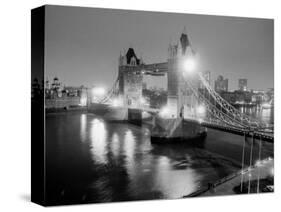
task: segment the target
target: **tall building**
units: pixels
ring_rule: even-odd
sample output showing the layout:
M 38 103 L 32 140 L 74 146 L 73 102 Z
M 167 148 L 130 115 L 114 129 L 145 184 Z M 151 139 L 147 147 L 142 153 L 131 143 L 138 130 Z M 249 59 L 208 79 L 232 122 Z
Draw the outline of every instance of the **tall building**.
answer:
M 247 91 L 247 79 L 239 79 L 238 82 L 238 90 L 243 91 Z
M 219 93 L 223 91 L 228 91 L 228 79 L 224 79 L 223 76 L 219 75 L 217 79 L 216 81 L 215 79 L 215 91 Z

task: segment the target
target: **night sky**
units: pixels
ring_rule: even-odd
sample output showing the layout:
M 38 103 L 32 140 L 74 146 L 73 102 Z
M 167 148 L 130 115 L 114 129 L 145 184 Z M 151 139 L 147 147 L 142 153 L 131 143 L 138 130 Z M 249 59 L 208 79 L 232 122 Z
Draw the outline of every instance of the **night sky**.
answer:
M 145 63 L 163 62 L 167 61 L 168 49 L 169 42 L 175 43 L 179 41 L 180 34 L 185 26 L 191 42 L 199 57 L 199 64 L 198 69 L 211 71 L 212 82 L 219 74 L 229 79 L 229 89 L 238 89 L 238 78 L 248 78 L 248 88 L 253 89 L 265 89 L 273 87 L 273 75 L 274 71 L 273 58 L 273 19 L 259 19 L 187 14 L 156 13 L 139 11 L 109 10 L 92 8 L 47 6 L 46 15 L 46 75 L 51 81 L 54 76 L 58 77 L 63 84 L 77 86 L 83 85 L 88 86 L 104 86 L 109 89 L 117 76 L 119 54 L 132 47 L 136 50 L 136 54 L 143 57 Z M 148 87 L 157 84 L 166 87 L 166 79 L 162 77 L 148 81 Z

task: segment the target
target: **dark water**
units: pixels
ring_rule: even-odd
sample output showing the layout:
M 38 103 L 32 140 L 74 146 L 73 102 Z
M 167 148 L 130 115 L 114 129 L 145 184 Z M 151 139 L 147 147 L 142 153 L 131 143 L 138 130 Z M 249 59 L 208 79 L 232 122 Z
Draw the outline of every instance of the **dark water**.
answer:
M 46 155 L 47 169 L 46 173 L 47 179 L 46 184 L 47 198 L 48 204 L 66 204 L 96 202 L 104 202 L 172 198 L 179 198 L 194 191 L 198 188 L 225 176 L 239 169 L 241 165 L 243 137 L 214 130 L 208 130 L 208 135 L 205 141 L 197 146 L 185 145 L 151 145 L 149 126 L 138 127 L 133 125 L 109 122 L 90 114 L 68 113 L 59 114 L 48 114 L 46 118 L 46 146 L 47 150 Z M 263 143 L 262 157 L 273 156 L 273 144 Z M 250 141 L 246 142 L 246 163 L 249 163 Z M 254 162 L 258 156 L 258 140 L 254 144 Z M 269 114 L 267 121 L 271 119 Z

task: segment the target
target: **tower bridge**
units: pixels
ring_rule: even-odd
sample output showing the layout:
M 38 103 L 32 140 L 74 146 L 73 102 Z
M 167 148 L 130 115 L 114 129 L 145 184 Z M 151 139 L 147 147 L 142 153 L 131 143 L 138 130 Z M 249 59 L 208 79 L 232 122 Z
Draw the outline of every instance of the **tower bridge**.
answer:
M 152 115 L 154 128 L 153 133 L 162 138 L 174 137 L 180 135 L 187 137 L 200 134 L 205 127 L 217 129 L 233 133 L 250 136 L 254 138 L 258 137 L 265 140 L 273 141 L 273 127 L 261 121 L 240 112 L 218 94 L 211 87 L 203 72 L 197 70 L 196 65 L 197 56 L 192 46 L 189 38 L 185 30 L 181 35 L 178 44 L 169 44 L 167 61 L 150 64 L 145 64 L 142 58 L 138 58 L 133 48 L 129 48 L 126 54 L 119 56 L 118 76 L 113 86 L 106 96 L 99 100 L 97 103 L 105 105 L 114 107 L 119 109 L 118 115 L 123 114 L 122 119 L 143 119 L 142 114 L 144 111 Z M 142 84 L 144 75 L 159 76 L 167 75 L 167 86 L 168 94 L 166 107 L 159 109 L 152 109 L 144 106 L 142 100 Z M 183 120 L 191 122 L 188 130 L 182 128 Z M 89 108 L 93 108 L 93 103 Z

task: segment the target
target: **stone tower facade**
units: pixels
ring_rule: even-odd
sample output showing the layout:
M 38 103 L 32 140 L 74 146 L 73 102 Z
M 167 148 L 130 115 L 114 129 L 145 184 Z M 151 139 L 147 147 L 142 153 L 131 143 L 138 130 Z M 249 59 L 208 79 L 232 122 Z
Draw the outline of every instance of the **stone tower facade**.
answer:
M 120 99 L 123 99 L 123 106 L 128 107 L 137 108 L 141 106 L 142 91 L 142 87 L 143 77 L 140 69 L 136 69 L 136 67 L 141 65 L 143 63 L 142 60 L 137 57 L 135 53 L 133 48 L 129 48 L 126 54 L 122 55 L 123 54 L 120 54 L 119 61 L 119 83 Z
M 184 29 L 177 44 L 169 44 L 168 53 L 168 100 L 167 102 L 172 118 L 176 118 L 184 114 L 185 117 L 192 116 L 195 112 L 198 103 L 192 93 L 192 91 L 185 86 L 184 78 L 184 71 L 183 62 L 187 59 L 193 56 L 193 51 L 191 47 L 187 33 L 186 33 Z M 200 86 L 197 78 L 192 79 L 196 87 Z M 190 76 L 185 76 L 186 77 L 194 78 L 193 77 L 191 74 Z

